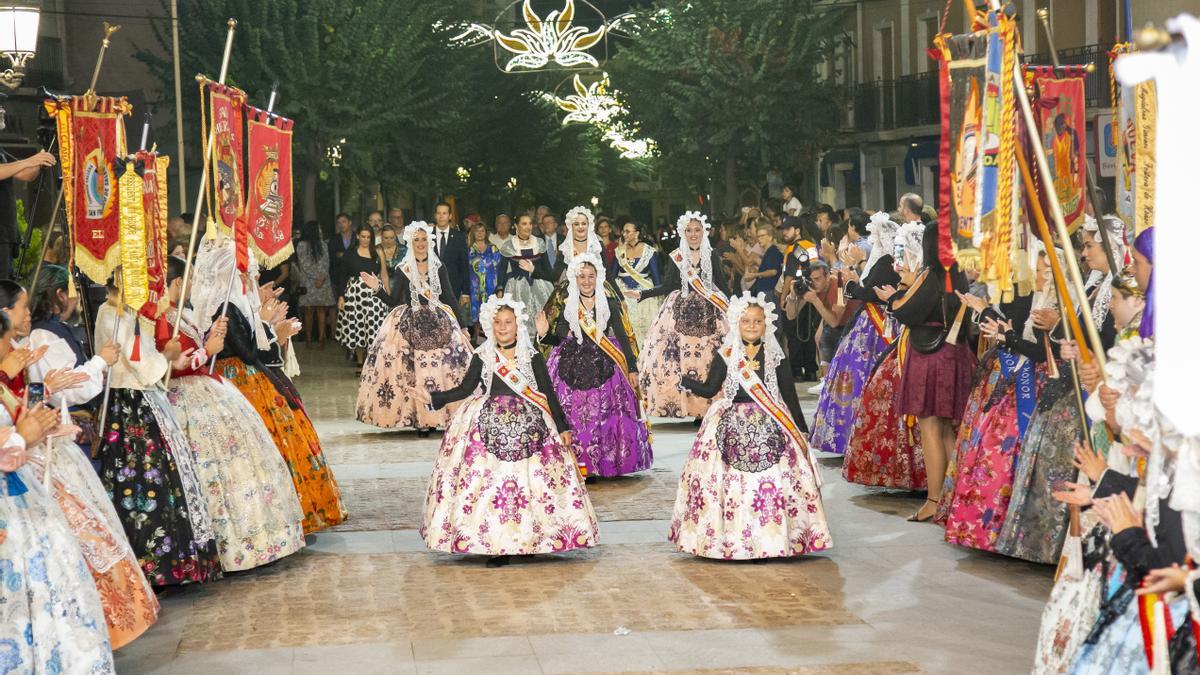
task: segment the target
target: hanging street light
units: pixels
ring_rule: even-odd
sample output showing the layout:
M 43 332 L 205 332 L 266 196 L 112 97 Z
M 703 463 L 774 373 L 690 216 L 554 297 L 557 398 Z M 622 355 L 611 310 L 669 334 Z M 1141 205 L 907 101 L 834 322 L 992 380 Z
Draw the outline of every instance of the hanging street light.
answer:
M 0 3 L 0 53 L 10 61 L 10 67 L 0 73 L 0 83 L 10 89 L 17 89 L 23 81 L 27 61 L 36 54 L 40 17 L 40 8 L 29 4 Z

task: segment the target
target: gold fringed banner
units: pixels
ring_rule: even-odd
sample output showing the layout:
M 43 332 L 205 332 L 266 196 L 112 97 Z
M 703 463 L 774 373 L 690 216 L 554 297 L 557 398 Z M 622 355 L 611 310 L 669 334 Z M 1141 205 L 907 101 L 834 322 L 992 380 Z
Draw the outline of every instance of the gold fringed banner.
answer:
M 1156 166 L 1155 149 L 1157 110 L 1157 99 L 1154 81 L 1147 81 L 1134 86 L 1135 112 L 1136 164 L 1135 181 L 1135 217 L 1136 235 L 1154 225 L 1154 198 Z
M 139 310 L 149 300 L 149 279 L 148 275 L 143 186 L 143 179 L 136 169 L 136 162 L 132 159 L 119 159 L 113 173 L 120 173 L 117 183 L 120 215 L 119 236 L 124 304 Z

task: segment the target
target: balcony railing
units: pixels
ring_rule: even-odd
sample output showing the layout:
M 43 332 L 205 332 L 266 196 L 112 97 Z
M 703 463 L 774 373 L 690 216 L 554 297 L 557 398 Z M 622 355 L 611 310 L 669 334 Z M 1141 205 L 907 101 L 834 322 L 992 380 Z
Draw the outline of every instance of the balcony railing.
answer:
M 940 101 L 939 82 L 937 70 L 923 73 L 902 76 L 894 80 L 880 80 L 852 86 L 850 92 L 850 106 L 844 118 L 844 128 L 859 132 L 880 131 L 938 124 L 940 116 Z M 1111 46 L 1097 44 L 1061 51 L 1059 57 L 1063 65 L 1095 64 L 1096 69 L 1085 77 L 1085 99 L 1088 107 L 1108 107 L 1110 103 L 1108 50 Z M 1025 56 L 1025 63 L 1043 65 L 1051 63 L 1048 53 Z
M 1085 100 L 1088 107 L 1107 107 L 1111 106 L 1109 65 L 1108 54 L 1111 44 L 1097 44 L 1059 51 L 1059 60 L 1062 65 L 1083 65 L 1089 63 L 1095 64 L 1095 70 L 1085 76 Z M 1025 64 L 1050 65 L 1052 61 L 1050 55 L 1046 54 L 1026 55 Z

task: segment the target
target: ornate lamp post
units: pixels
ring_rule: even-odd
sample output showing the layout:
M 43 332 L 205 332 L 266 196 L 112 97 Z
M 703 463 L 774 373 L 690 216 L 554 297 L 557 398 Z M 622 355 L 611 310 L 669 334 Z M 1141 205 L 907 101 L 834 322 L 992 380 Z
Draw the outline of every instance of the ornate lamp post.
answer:
M 10 89 L 19 88 L 25 73 L 26 62 L 36 54 L 38 33 L 40 20 L 40 8 L 32 4 L 0 3 L 0 53 L 10 61 L 10 68 L 0 73 L 0 83 Z

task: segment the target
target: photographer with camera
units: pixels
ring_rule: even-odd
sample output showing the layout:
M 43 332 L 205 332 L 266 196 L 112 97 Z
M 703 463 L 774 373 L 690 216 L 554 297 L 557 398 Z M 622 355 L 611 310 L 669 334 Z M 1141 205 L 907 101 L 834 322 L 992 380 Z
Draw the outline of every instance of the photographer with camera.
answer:
M 789 317 L 796 317 L 804 307 L 811 306 L 820 318 L 820 324 L 816 337 L 818 355 L 822 364 L 828 364 L 836 352 L 848 315 L 844 298 L 839 304 L 838 286 L 828 264 L 821 260 L 813 260 L 808 263 L 807 268 L 801 267 L 798 275 L 792 282 L 792 293 L 786 306 Z

